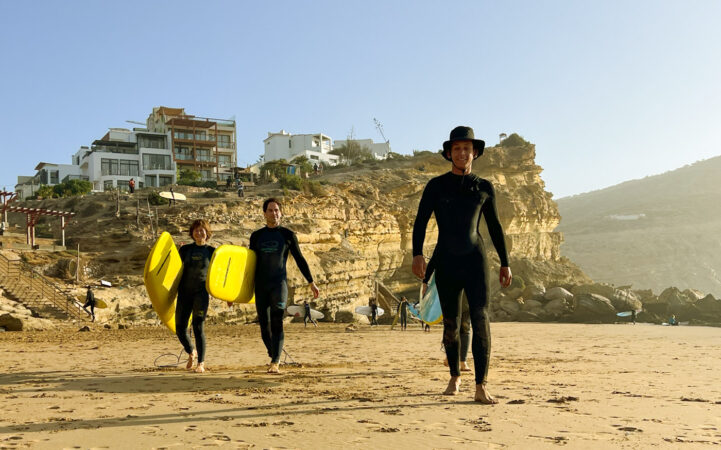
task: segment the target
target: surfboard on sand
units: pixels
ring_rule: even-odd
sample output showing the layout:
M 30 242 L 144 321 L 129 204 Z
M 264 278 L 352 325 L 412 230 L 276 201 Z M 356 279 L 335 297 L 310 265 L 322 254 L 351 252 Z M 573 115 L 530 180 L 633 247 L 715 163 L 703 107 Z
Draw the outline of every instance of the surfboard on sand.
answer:
M 305 309 L 303 305 L 291 305 L 287 307 L 287 313 L 292 316 L 297 317 L 301 317 L 301 318 L 305 316 Z M 311 308 L 310 313 L 312 318 L 316 320 L 320 320 L 324 318 L 324 314 L 316 310 Z
M 182 275 L 183 266 L 180 255 L 170 234 L 164 231 L 152 248 L 146 262 L 144 273 L 144 283 L 153 307 L 162 322 L 174 333 L 176 328 L 174 319 L 178 286 Z
M 443 320 L 442 313 L 437 288 L 435 282 L 435 273 L 430 277 L 426 294 L 427 295 L 421 296 L 419 307 L 420 319 L 429 324 L 436 324 Z M 421 294 L 422 292 L 422 285 L 421 287 Z
M 173 199 L 177 201 L 184 201 L 186 200 L 186 196 L 184 194 L 178 193 L 173 192 L 173 193 L 166 191 L 164 191 L 159 193 L 160 196 L 167 199 Z
M 206 280 L 206 289 L 212 296 L 225 301 L 243 303 L 254 303 L 254 278 L 256 258 L 255 252 L 245 247 L 233 245 L 222 245 L 214 251 L 211 259 Z
M 355 313 L 368 316 L 372 316 L 372 308 L 369 306 L 359 306 L 355 308 Z M 380 307 L 377 307 L 377 310 L 376 317 L 381 317 L 384 313 L 384 309 Z

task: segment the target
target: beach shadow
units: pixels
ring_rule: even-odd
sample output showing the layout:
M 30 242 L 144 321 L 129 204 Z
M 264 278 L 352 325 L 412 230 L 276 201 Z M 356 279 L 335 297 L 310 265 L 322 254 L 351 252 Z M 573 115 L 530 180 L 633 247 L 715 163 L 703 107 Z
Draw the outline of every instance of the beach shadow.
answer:
M 70 391 L 125 394 L 132 393 L 172 393 L 232 390 L 252 388 L 268 388 L 280 385 L 279 381 L 272 380 L 267 377 L 242 377 L 228 374 L 222 375 L 209 373 L 201 374 L 189 373 L 183 370 L 149 373 L 93 375 L 79 375 L 68 372 L 23 373 L 0 375 L 0 386 L 21 385 L 21 389 L 12 389 L 12 393 L 34 393 Z
M 321 400 L 317 401 L 304 402 L 300 405 L 294 402 L 245 407 L 226 408 L 200 411 L 196 410 L 176 413 L 141 415 L 127 415 L 123 417 L 95 419 L 82 419 L 30 424 L 5 426 L 0 427 L 0 433 L 23 433 L 68 431 L 82 429 L 92 429 L 112 427 L 142 427 L 189 423 L 196 425 L 203 422 L 222 421 L 229 424 L 225 426 L 249 426 L 248 421 L 257 419 L 272 420 L 277 417 L 291 419 L 295 416 L 345 412 L 384 410 L 399 408 L 431 407 L 448 406 L 449 402 L 427 402 L 410 405 L 403 402 L 365 405 L 337 406 L 339 404 L 348 402 L 348 400 Z

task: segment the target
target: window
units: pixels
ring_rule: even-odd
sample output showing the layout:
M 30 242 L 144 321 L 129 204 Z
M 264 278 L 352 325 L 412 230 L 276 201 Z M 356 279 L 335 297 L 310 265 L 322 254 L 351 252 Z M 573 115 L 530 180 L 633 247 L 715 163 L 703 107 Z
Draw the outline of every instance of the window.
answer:
M 151 148 L 164 149 L 166 148 L 165 141 L 165 136 L 147 136 L 139 135 L 138 140 L 139 146 L 145 148 Z
M 224 148 L 232 148 L 231 142 L 230 140 L 231 136 L 227 135 L 219 135 L 217 136 L 218 140 L 218 146 Z
M 101 158 L 101 175 L 119 175 L 119 167 L 117 159 L 111 159 Z
M 112 190 L 113 188 L 113 180 L 107 180 L 103 182 L 103 190 L 105 191 Z
M 156 182 L 157 177 L 154 175 L 146 175 L 145 178 L 145 185 L 149 187 L 157 187 L 157 180 Z
M 196 149 L 196 159 L 199 161 L 212 161 L 210 153 L 210 150 L 206 149 Z
M 230 167 L 231 163 L 231 156 L 229 155 L 218 155 L 218 160 L 220 167 Z
M 57 170 L 53 171 L 50 171 L 50 184 L 58 184 L 59 182 L 59 171 Z
M 143 170 L 171 170 L 171 163 L 169 155 L 149 154 L 143 154 Z
M 159 178 L 159 186 L 164 186 L 171 185 L 173 180 L 173 177 L 171 176 L 167 176 L 161 175 L 157 178 Z
M 175 154 L 175 159 L 178 160 L 192 160 L 192 151 L 189 147 L 176 146 L 174 150 Z
M 201 176 L 203 180 L 211 180 L 213 179 L 211 170 L 200 170 Z
M 119 160 L 120 175 L 125 176 L 138 176 L 138 170 L 139 166 L 138 161 L 124 160 Z

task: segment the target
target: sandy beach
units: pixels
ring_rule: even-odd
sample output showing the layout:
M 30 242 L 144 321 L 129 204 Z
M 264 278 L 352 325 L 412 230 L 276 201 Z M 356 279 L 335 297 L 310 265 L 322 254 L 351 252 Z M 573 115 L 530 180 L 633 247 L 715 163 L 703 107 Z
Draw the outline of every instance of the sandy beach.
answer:
M 178 367 L 156 367 L 156 357 L 166 353 L 178 354 L 181 347 L 166 328 L 105 329 L 96 323 L 90 332 L 62 331 L 0 333 L 3 362 L 0 372 L 0 448 L 189 448 L 213 446 L 245 448 L 552 448 L 562 445 L 571 448 L 691 448 L 721 444 L 721 364 L 717 356 L 721 343 L 721 328 L 527 323 L 492 323 L 493 353 L 488 385 L 500 403 L 489 407 L 472 402 L 473 377 L 464 375 L 461 396 L 441 396 L 448 377 L 440 348 L 441 326 L 425 334 L 416 324 L 404 332 L 359 324 L 357 332 L 345 332 L 345 326 L 323 323 L 317 328 L 286 324 L 286 349 L 297 365 L 281 365 L 282 375 L 265 374 L 266 358 L 257 325 L 208 326 L 208 374 L 195 374 Z M 157 364 L 175 363 L 176 357 L 165 356 Z

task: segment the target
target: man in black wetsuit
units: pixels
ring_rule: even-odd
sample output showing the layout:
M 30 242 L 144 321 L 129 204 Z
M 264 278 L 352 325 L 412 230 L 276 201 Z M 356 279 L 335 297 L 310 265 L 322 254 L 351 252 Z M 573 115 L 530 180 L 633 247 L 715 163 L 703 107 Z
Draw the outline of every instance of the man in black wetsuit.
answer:
M 209 295 L 206 289 L 206 280 L 209 264 L 215 248 L 206 244 L 212 235 L 209 224 L 204 219 L 197 219 L 190 225 L 189 234 L 195 242 L 184 245 L 178 250 L 183 264 L 183 271 L 178 289 L 175 314 L 176 335 L 188 356 L 187 369 L 192 369 L 194 360 L 197 359 L 196 374 L 205 372 L 204 360 L 206 347 L 206 340 L 204 332 L 204 324 L 209 305 Z M 192 313 L 192 327 L 195 338 L 195 349 L 190 341 L 188 325 Z
M 467 363 L 467 357 L 470 341 L 471 328 L 470 313 L 467 298 L 464 291 L 462 295 L 461 312 L 461 318 L 459 334 L 460 350 L 460 371 L 471 371 L 471 370 Z M 423 280 L 422 295 L 425 295 L 430 278 L 435 269 L 435 261 L 434 257 L 431 257 L 427 264 L 425 276 Z M 444 362 L 444 365 L 449 366 L 447 357 Z
M 312 316 L 310 304 L 306 301 L 304 299 L 303 307 L 304 305 L 304 326 L 307 327 L 308 320 L 309 321 L 316 327 L 318 327 L 318 324 Z
M 402 296 L 397 309 L 397 314 L 399 317 L 402 331 L 405 331 L 407 327 L 407 311 L 408 301 L 406 297 Z
M 92 322 L 96 321 L 95 320 L 95 316 L 94 311 L 96 305 L 96 301 L 92 290 L 90 285 L 88 285 L 86 295 L 86 301 L 84 305 L 83 304 L 83 309 L 87 312 L 87 307 L 90 307 L 90 313 L 92 318 Z
M 264 200 L 263 210 L 267 225 L 251 234 L 249 248 L 255 252 L 256 256 L 255 285 L 255 301 L 261 332 L 261 336 L 271 359 L 268 373 L 279 373 L 279 363 L 282 352 L 284 339 L 283 322 L 288 294 L 286 265 L 289 252 L 291 253 L 301 273 L 308 282 L 314 298 L 318 298 L 319 291 L 313 280 L 309 267 L 300 250 L 296 234 L 287 228 L 280 226 L 280 222 L 282 215 L 281 204 L 275 197 Z
M 378 307 L 376 302 L 374 301 L 376 300 L 371 299 L 371 305 L 370 303 L 371 311 L 371 321 L 370 325 L 372 326 L 374 325 L 378 326 L 377 317 L 377 311 Z
M 473 331 L 472 348 L 474 359 L 476 388 L 474 400 L 485 404 L 498 403 L 486 390 L 486 380 L 490 355 L 490 330 L 488 316 L 488 273 L 483 242 L 478 229 L 483 215 L 501 263 L 499 281 L 503 287 L 509 286 L 512 278 L 502 229 L 495 206 L 495 194 L 491 183 L 472 174 L 472 161 L 483 153 L 484 141 L 475 139 L 473 131 L 470 127 L 460 126 L 451 131 L 449 140 L 444 142 L 442 155 L 452 163 L 451 171 L 429 180 L 421 198 L 413 231 L 413 273 L 422 280 L 425 276 L 426 266 L 423 250 L 426 229 L 431 213 L 435 215 L 438 228 L 438 241 L 433 255 L 436 259 L 435 278 L 442 310 L 444 327 L 443 342 L 448 360 L 451 378 L 444 394 L 455 395 L 460 391 L 460 369 L 459 320 L 462 290 L 466 292 Z

